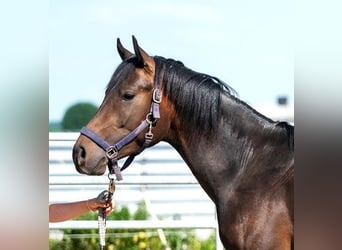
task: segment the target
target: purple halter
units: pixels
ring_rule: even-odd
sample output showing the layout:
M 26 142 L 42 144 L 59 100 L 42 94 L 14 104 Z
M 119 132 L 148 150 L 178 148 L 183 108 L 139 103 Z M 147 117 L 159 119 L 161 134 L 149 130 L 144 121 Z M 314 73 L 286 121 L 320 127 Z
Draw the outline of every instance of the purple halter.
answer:
M 121 168 L 118 165 L 117 161 L 118 161 L 117 157 L 118 153 L 124 146 L 128 144 L 132 141 L 143 131 L 147 128 L 149 129 L 145 134 L 145 141 L 143 147 L 147 147 L 152 140 L 153 136 L 152 130 L 153 124 L 156 120 L 160 118 L 160 114 L 159 105 L 161 101 L 161 96 L 159 88 L 157 81 L 155 81 L 155 87 L 153 91 L 152 100 L 150 111 L 146 116 L 146 119 L 142 121 L 140 125 L 135 129 L 112 146 L 95 133 L 87 128 L 88 127 L 83 127 L 80 132 L 82 134 L 90 139 L 94 142 L 106 152 L 106 157 L 111 161 L 108 164 L 109 174 L 115 174 L 118 181 L 123 180 L 121 171 L 122 171 L 130 165 L 134 159 L 135 155 L 130 155 Z

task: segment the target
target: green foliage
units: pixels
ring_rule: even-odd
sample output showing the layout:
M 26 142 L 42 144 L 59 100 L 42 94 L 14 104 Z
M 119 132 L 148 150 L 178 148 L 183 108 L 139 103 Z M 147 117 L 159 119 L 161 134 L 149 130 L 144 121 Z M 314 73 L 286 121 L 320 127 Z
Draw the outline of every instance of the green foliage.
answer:
M 215 236 L 213 233 L 209 238 L 201 242 L 201 245 L 200 250 L 214 250 L 216 249 L 215 244 Z
M 156 230 L 128 230 L 106 229 L 106 249 L 111 250 L 160 250 L 167 249 L 163 245 Z M 74 250 L 78 249 L 93 250 L 98 250 L 98 230 L 96 229 L 89 230 L 79 229 L 67 229 L 62 230 L 64 234 L 62 240 L 49 239 L 49 249 L 54 250 Z M 172 250 L 181 250 L 185 249 L 190 250 L 215 250 L 215 236 L 213 235 L 206 240 L 202 241 L 196 238 L 194 230 L 185 229 L 183 230 L 164 230 L 168 244 Z M 130 213 L 128 208 L 124 207 L 117 209 L 108 216 L 106 220 L 145 220 L 149 218 L 144 201 L 138 204 L 138 209 L 132 214 Z M 97 220 L 97 213 L 88 213 L 76 219 L 80 220 Z
M 62 131 L 61 123 L 59 122 L 52 121 L 50 122 L 49 123 L 49 132 L 58 132 Z
M 138 204 L 138 208 L 134 215 L 133 214 L 133 219 L 136 220 L 147 220 L 149 216 L 146 207 L 145 203 L 143 201 L 139 203 Z
M 96 106 L 90 103 L 77 103 L 68 108 L 65 113 L 61 125 L 63 130 L 68 131 L 77 131 L 81 129 L 82 127 L 86 125 L 95 114 L 97 110 Z

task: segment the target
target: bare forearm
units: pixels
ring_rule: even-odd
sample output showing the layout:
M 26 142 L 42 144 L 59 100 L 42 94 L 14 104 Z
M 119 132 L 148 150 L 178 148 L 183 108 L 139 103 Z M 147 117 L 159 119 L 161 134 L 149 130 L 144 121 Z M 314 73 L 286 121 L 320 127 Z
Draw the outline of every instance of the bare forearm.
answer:
M 52 222 L 59 222 L 72 219 L 73 218 L 77 217 L 89 211 L 89 209 L 87 205 L 87 200 L 83 201 L 81 201 L 69 203 L 49 204 L 49 221 Z
M 106 209 L 105 210 L 105 214 L 107 215 L 115 208 L 115 204 L 114 201 L 112 201 L 108 203 L 103 204 L 98 202 L 97 198 L 92 198 L 92 199 L 81 201 L 68 203 L 64 203 L 50 204 L 49 207 L 49 222 L 59 222 L 72 219 L 81 215 L 89 211 L 95 211 L 100 208 Z

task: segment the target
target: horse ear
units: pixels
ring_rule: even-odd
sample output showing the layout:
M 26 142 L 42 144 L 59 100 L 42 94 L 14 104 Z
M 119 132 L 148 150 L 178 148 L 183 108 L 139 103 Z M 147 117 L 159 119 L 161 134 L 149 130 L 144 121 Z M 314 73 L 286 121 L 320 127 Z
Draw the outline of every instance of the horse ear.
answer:
M 119 38 L 117 38 L 117 49 L 120 56 L 122 60 L 124 60 L 128 58 L 134 54 L 132 53 L 123 47 Z
M 138 60 L 137 65 L 138 67 L 142 67 L 152 72 L 153 70 L 154 61 L 152 57 L 150 56 L 139 46 L 137 41 L 134 35 L 132 37 L 134 50 Z

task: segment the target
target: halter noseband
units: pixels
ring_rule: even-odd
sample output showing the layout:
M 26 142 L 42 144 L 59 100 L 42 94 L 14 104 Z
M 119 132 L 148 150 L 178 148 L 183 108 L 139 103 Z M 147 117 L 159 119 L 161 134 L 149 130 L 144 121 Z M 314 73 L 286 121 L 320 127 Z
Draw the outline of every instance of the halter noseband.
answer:
M 125 169 L 131 164 L 134 159 L 135 155 L 130 155 L 121 168 L 118 165 L 117 160 L 118 153 L 121 149 L 132 141 L 143 131 L 148 127 L 148 130 L 145 134 L 145 141 L 143 147 L 147 147 L 152 140 L 153 136 L 152 129 L 153 125 L 160 116 L 160 112 L 159 105 L 161 101 L 161 95 L 158 82 L 157 77 L 155 77 L 155 87 L 153 90 L 152 101 L 150 109 L 150 112 L 146 115 L 146 119 L 142 121 L 140 125 L 123 138 L 113 145 L 111 145 L 95 133 L 86 127 L 83 127 L 80 132 L 82 134 L 90 139 L 94 142 L 106 152 L 106 157 L 111 161 L 108 162 L 109 174 L 115 174 L 118 181 L 123 180 L 121 172 Z

